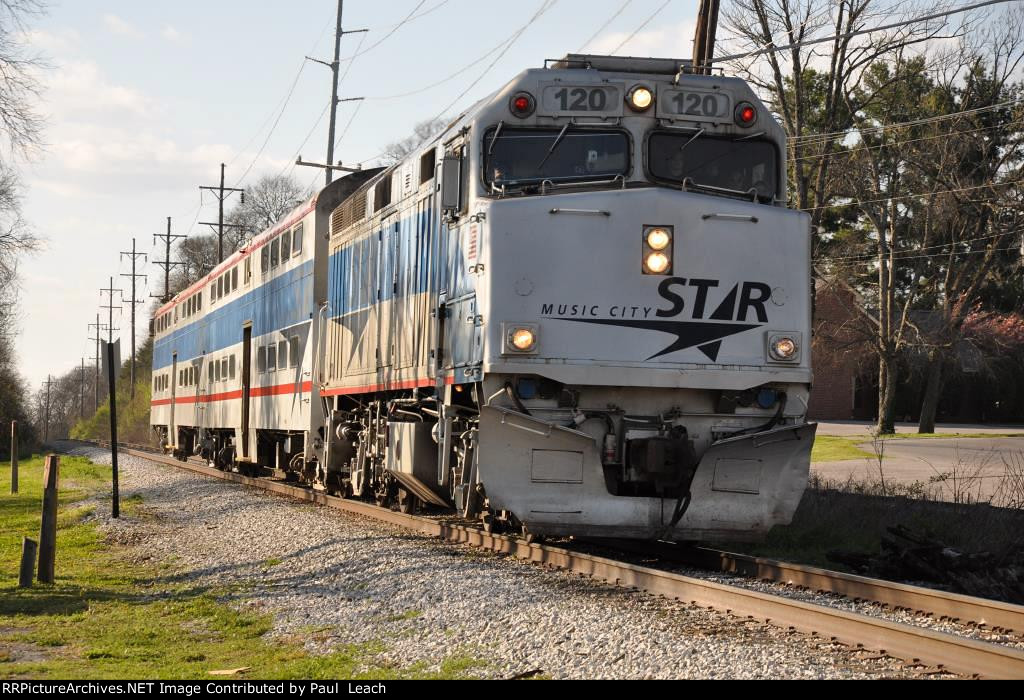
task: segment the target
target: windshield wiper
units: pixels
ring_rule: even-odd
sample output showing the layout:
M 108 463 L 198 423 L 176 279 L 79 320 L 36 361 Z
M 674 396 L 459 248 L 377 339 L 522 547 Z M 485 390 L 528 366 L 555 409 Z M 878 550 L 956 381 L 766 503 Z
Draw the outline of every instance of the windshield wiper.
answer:
M 487 153 L 488 157 L 492 155 L 495 144 L 502 130 L 504 125 L 504 121 L 499 121 L 489 145 Z
M 565 124 L 565 125 L 556 138 L 554 142 L 541 162 L 536 168 L 538 172 L 540 171 L 563 140 L 572 122 L 570 122 Z
M 759 199 L 760 195 L 756 188 L 752 188 L 746 191 L 697 183 L 688 177 L 683 179 L 682 186 L 683 191 L 700 191 L 715 194 L 725 194 L 745 198 L 749 198 L 756 202 Z

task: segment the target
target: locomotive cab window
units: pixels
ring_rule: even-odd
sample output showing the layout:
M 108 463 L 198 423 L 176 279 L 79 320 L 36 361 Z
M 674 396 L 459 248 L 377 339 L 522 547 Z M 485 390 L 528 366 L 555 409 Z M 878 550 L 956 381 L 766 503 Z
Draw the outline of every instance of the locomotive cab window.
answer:
M 629 136 L 622 131 L 586 129 L 567 124 L 564 128 L 514 128 L 490 129 L 484 136 L 484 181 L 493 188 L 514 187 L 550 181 L 554 183 L 580 181 L 605 180 L 629 174 Z
M 741 195 L 755 190 L 759 198 L 769 200 L 776 196 L 778 159 L 776 147 L 767 141 L 706 137 L 684 132 L 678 133 L 656 132 L 648 140 L 648 168 L 653 179 L 681 185 L 686 179 L 696 188 L 707 186 Z
M 419 166 L 420 170 L 419 184 L 423 185 L 433 179 L 434 175 L 436 158 L 436 149 L 431 149 L 421 157 Z

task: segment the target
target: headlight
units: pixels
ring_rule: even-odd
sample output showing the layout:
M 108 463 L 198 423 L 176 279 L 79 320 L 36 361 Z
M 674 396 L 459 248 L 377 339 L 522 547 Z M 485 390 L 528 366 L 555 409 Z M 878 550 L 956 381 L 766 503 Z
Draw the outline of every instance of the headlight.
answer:
M 631 109 L 637 112 L 642 112 L 648 110 L 653 103 L 654 97 L 652 92 L 648 87 L 641 85 L 637 85 L 631 89 L 627 96 L 627 102 Z
M 769 359 L 778 362 L 797 362 L 800 358 L 800 335 L 795 333 L 771 333 L 768 339 L 768 351 Z
M 642 270 L 644 275 L 672 275 L 673 249 L 673 227 L 669 226 L 654 225 L 644 227 L 643 231 L 642 260 Z
M 538 344 L 539 328 L 536 324 L 516 323 L 503 324 L 504 337 L 503 348 L 503 354 L 533 354 L 537 352 Z
M 647 235 L 647 243 L 653 251 L 663 251 L 671 242 L 671 237 L 665 229 L 656 228 L 649 231 Z
M 533 349 L 536 344 L 536 338 L 533 332 L 528 329 L 516 329 L 512 332 L 511 341 L 512 345 L 518 350 L 525 352 Z
M 670 268 L 670 259 L 663 253 L 657 252 L 648 256 L 645 262 L 646 267 L 651 273 L 658 274 L 663 274 Z

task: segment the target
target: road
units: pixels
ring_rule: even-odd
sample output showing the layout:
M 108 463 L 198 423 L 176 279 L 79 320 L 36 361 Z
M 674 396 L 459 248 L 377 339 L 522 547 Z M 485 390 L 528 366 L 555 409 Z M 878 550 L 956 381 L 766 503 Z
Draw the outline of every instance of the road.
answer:
M 1000 497 L 1009 489 L 1019 498 L 1024 496 L 1024 436 L 1018 437 L 926 438 L 900 438 L 885 441 L 881 475 L 877 458 L 870 458 L 813 464 L 812 469 L 828 479 L 844 481 L 848 479 L 878 481 L 883 474 L 887 483 L 911 484 L 921 482 L 934 491 L 937 497 L 951 501 L 969 499 L 986 501 L 994 498 L 995 504 L 1000 504 Z M 875 453 L 874 443 L 866 441 L 857 446 L 869 453 Z

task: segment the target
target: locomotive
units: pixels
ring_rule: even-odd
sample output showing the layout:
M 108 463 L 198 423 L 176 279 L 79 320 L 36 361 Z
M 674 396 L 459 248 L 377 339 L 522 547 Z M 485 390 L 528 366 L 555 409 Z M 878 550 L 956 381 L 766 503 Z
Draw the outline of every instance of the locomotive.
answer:
M 791 518 L 805 489 L 816 426 L 805 419 L 810 383 L 811 283 L 809 218 L 786 208 L 786 135 L 746 83 L 738 78 L 694 73 L 689 61 L 571 54 L 522 73 L 455 119 L 435 138 L 390 167 L 358 171 L 328 186 L 156 312 L 152 425 L 163 445 L 182 459 L 199 453 L 221 469 L 272 470 L 321 490 L 409 510 L 428 504 L 529 535 L 692 540 L 755 539 Z

